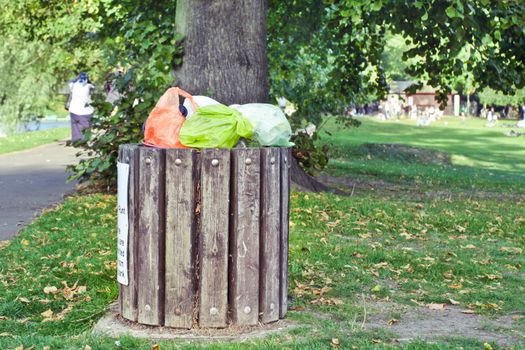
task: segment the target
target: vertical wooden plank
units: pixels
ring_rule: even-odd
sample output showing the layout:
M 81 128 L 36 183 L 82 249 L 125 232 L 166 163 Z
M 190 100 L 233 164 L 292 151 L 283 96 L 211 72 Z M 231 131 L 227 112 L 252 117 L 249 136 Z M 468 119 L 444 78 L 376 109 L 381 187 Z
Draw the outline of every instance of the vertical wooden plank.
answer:
M 285 317 L 287 311 L 288 303 L 288 259 L 289 225 L 289 212 L 290 190 L 290 180 L 291 148 L 280 148 L 281 156 L 281 194 L 280 199 L 281 205 L 280 252 L 280 318 Z
M 123 318 L 133 321 L 137 321 L 137 292 L 136 269 L 137 238 L 138 220 L 137 203 L 139 179 L 139 168 L 138 164 L 139 153 L 137 145 L 121 145 L 119 152 L 119 162 L 130 164 L 130 169 L 128 191 L 128 205 L 129 225 L 128 248 L 128 286 L 119 284 L 120 291 L 119 295 L 120 305 L 120 312 Z
M 139 167 L 140 175 L 139 219 L 138 278 L 138 323 L 150 325 L 163 325 L 164 289 L 164 229 L 165 225 L 164 218 L 164 194 L 165 176 L 164 150 L 142 147 L 140 151 Z
M 260 149 L 232 149 L 231 199 L 230 252 L 232 261 L 230 279 L 230 301 L 232 316 L 233 325 L 257 325 L 259 317 L 259 241 L 260 191 Z
M 227 320 L 228 262 L 229 196 L 230 172 L 230 149 L 203 149 L 201 157 L 202 166 L 201 181 L 201 224 L 199 238 L 199 266 L 200 270 L 199 287 L 199 323 L 201 327 L 212 327 L 219 328 L 227 326 Z
M 281 186 L 280 171 L 280 153 L 278 148 L 264 148 L 260 150 L 261 154 L 261 219 L 260 236 L 261 256 L 260 263 L 261 267 L 260 278 L 260 313 L 262 322 L 266 323 L 279 320 L 280 312 L 280 248 L 281 244 L 280 239 L 280 222 L 281 218 L 280 209 L 280 190 Z
M 168 149 L 166 153 L 166 242 L 165 268 L 166 272 L 165 277 L 165 326 L 179 328 L 192 328 L 195 281 L 195 256 L 196 252 L 195 232 L 196 186 L 197 180 L 195 171 L 197 160 L 195 151 L 184 149 Z

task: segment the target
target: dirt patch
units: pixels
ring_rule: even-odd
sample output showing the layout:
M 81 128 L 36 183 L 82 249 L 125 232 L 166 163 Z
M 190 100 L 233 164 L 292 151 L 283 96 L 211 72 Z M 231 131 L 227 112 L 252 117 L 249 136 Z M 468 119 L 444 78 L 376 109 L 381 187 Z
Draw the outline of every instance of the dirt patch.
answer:
M 239 342 L 263 337 L 287 331 L 298 325 L 286 320 L 282 320 L 269 324 L 262 324 L 255 326 L 247 327 L 231 327 L 223 329 L 192 329 L 190 330 L 148 326 L 129 321 L 121 317 L 118 313 L 118 308 L 116 304 L 112 304 L 108 313 L 99 320 L 93 329 L 93 334 L 104 335 L 112 337 L 119 337 L 124 335 L 128 335 L 139 338 L 145 338 L 155 340 L 177 339 L 183 341 L 201 341 L 206 342 L 229 341 L 237 341 Z
M 347 195 L 354 195 L 378 193 L 382 196 L 386 196 L 391 195 L 397 197 L 406 197 L 415 200 L 440 199 L 442 200 L 471 199 L 493 199 L 497 200 L 508 199 L 522 200 L 525 199 L 525 193 L 510 193 L 486 191 L 474 190 L 463 190 L 459 192 L 444 190 L 430 190 L 424 191 L 418 190 L 417 185 L 395 183 L 375 178 L 374 176 L 355 178 L 325 175 L 320 175 L 319 180 L 326 185 L 337 189 Z
M 392 143 L 366 143 L 360 146 L 361 150 L 358 151 L 366 154 L 370 157 L 384 159 L 392 159 L 409 162 L 415 162 L 429 164 L 451 164 L 451 159 L 449 154 L 439 151 L 431 149 L 414 147 L 402 144 Z
M 413 307 L 389 303 L 374 303 L 369 305 L 372 314 L 364 325 L 365 329 L 372 330 L 385 329 L 395 334 L 398 341 L 408 341 L 417 339 L 426 340 L 432 340 L 458 337 L 473 339 L 486 342 L 493 342 L 501 346 L 507 346 L 525 341 L 525 329 L 515 324 L 512 317 L 508 316 L 492 319 L 481 315 L 464 313 L 462 309 L 454 306 L 448 306 L 440 311 L 422 307 Z

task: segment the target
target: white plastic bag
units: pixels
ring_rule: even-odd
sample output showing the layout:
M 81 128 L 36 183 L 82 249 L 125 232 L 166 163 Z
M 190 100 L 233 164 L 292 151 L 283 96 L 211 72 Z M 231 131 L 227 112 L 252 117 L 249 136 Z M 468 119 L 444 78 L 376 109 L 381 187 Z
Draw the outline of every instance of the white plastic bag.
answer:
M 205 96 L 193 96 L 193 99 L 197 106 L 198 107 L 202 107 L 210 105 L 219 104 L 221 104 L 219 102 L 209 97 Z M 191 105 L 191 103 L 187 98 L 182 105 L 187 109 L 188 113 L 185 119 L 189 119 L 194 112 L 195 112 Z
M 270 104 L 250 103 L 252 104 L 236 105 L 232 105 L 229 107 L 239 110 L 243 116 L 250 120 L 253 125 L 256 136 L 256 140 L 263 146 L 275 146 L 290 147 L 294 145 L 290 140 L 292 133 L 291 127 L 286 117 L 279 107 Z

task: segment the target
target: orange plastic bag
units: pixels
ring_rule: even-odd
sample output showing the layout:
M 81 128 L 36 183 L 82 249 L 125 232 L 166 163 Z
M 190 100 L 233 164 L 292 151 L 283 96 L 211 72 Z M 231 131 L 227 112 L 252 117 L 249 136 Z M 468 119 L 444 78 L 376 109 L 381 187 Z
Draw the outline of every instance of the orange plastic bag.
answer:
M 144 140 L 144 144 L 151 146 L 163 148 L 188 148 L 180 143 L 179 136 L 180 130 L 186 119 L 179 110 L 179 95 L 183 96 L 190 100 L 194 111 L 197 107 L 192 96 L 183 90 L 176 87 L 172 87 L 167 90 L 158 101 L 155 107 L 150 114 L 147 119 L 145 127 Z

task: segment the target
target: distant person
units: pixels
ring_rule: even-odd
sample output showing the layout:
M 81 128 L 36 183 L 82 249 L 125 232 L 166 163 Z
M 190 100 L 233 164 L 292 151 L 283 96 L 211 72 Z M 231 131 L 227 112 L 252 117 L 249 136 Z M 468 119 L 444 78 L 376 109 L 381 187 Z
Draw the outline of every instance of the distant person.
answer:
M 525 103 L 519 106 L 519 119 L 521 120 L 525 120 Z
M 78 77 L 69 83 L 71 98 L 69 109 L 71 122 L 72 142 L 85 141 L 85 138 L 83 132 L 91 127 L 91 120 L 94 110 L 94 109 L 91 105 L 91 95 L 94 85 L 90 83 L 87 73 L 81 72 Z

